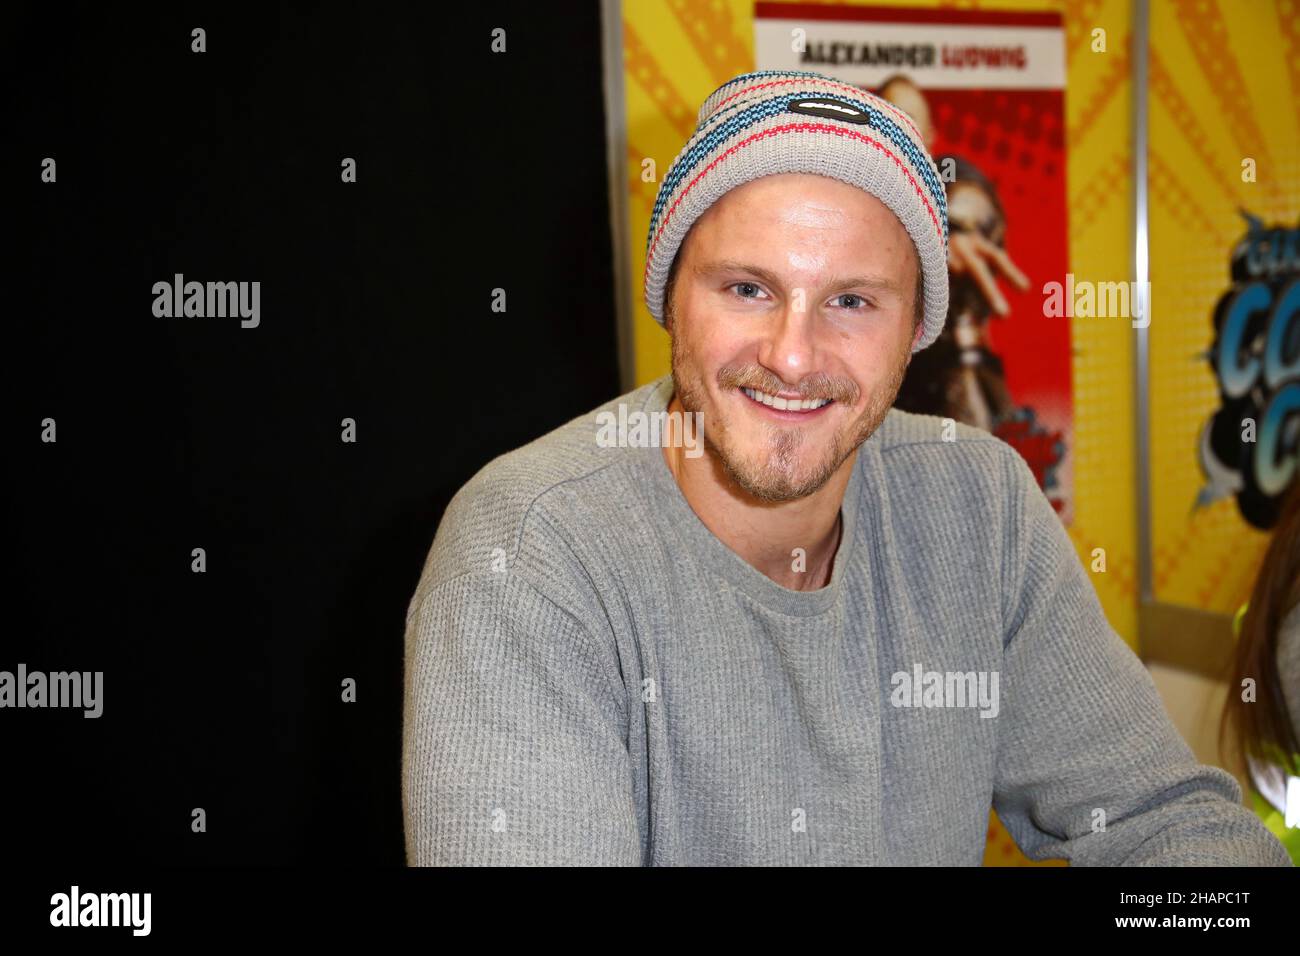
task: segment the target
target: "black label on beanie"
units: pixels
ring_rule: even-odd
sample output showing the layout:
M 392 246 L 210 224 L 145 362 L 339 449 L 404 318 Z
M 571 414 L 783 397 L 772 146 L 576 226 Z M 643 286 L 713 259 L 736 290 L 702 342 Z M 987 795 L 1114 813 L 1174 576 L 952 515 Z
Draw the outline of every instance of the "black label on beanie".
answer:
M 870 118 L 864 110 L 854 105 L 832 98 L 815 97 L 793 100 L 786 105 L 789 111 L 823 118 L 840 120 L 846 122 L 862 125 L 870 123 Z

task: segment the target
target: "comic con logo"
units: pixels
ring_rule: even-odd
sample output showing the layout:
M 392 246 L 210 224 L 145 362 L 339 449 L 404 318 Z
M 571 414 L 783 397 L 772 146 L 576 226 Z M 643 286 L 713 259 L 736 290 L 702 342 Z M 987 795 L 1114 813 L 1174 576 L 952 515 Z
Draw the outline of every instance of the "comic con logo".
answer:
M 1214 314 L 1214 340 L 1207 355 L 1220 389 L 1221 407 L 1202 428 L 1199 458 L 1207 483 L 1198 500 L 1198 506 L 1234 494 L 1242 516 L 1253 526 L 1267 531 L 1276 521 L 1282 495 L 1296 475 L 1300 436 L 1300 226 L 1267 228 L 1255 217 L 1243 212 L 1249 226 L 1245 235 L 1234 247 L 1231 258 L 1232 286 L 1217 303 Z

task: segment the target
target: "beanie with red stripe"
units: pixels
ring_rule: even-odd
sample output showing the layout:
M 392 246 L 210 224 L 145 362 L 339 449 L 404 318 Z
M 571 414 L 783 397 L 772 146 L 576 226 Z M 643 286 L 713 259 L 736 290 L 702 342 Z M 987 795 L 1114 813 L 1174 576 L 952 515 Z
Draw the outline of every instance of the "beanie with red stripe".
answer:
M 697 128 L 669 169 L 659 189 L 649 226 L 644 279 L 644 298 L 653 317 L 663 325 L 665 288 L 672 263 L 693 222 L 729 190 L 763 176 L 784 173 L 816 173 L 856 186 L 876 197 L 895 214 L 913 241 L 923 274 L 924 330 L 913 351 L 928 347 L 942 331 L 948 307 L 948 226 L 945 187 L 913 121 L 891 103 L 857 87 L 822 74 L 796 71 L 760 71 L 743 74 L 716 89 L 700 107 Z

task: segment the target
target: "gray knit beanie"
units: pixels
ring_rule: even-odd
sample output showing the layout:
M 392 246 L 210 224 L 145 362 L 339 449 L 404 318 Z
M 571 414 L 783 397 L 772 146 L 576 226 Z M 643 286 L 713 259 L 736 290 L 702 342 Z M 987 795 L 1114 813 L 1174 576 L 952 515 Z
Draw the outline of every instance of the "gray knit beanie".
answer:
M 944 185 L 916 127 L 906 113 L 881 98 L 818 72 L 761 71 L 742 74 L 715 90 L 701 107 L 695 132 L 674 161 L 660 187 L 650 221 L 644 279 L 644 298 L 651 314 L 662 326 L 666 280 L 678 250 L 694 221 L 729 190 L 765 175 L 800 172 L 824 175 L 861 188 L 883 202 L 899 219 L 914 243 L 923 273 L 924 331 L 913 352 L 929 346 L 942 330 L 948 309 L 947 210 Z

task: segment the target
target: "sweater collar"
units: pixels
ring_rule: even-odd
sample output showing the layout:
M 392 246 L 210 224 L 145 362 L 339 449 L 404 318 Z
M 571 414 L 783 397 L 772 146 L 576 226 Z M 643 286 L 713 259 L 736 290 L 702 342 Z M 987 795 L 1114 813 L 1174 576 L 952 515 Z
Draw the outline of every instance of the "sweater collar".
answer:
M 643 478 L 650 488 L 659 519 L 672 527 L 693 555 L 708 569 L 715 572 L 759 604 L 785 615 L 804 616 L 823 613 L 839 602 L 844 593 L 847 568 L 860 536 L 859 520 L 862 513 L 860 498 L 864 490 L 863 469 L 879 463 L 879 443 L 869 439 L 859 447 L 840 509 L 842 529 L 829 583 L 820 589 L 809 591 L 793 590 L 777 583 L 754 567 L 722 541 L 700 520 L 683 494 L 658 447 L 631 448 Z M 664 412 L 673 394 L 673 381 L 669 373 L 647 386 L 641 410 L 648 414 Z

